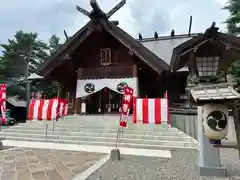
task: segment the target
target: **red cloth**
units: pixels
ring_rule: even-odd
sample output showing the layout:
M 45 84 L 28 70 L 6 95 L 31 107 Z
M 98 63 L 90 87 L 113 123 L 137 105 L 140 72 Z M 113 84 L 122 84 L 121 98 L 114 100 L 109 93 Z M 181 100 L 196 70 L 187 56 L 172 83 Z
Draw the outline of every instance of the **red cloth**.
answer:
M 108 93 L 107 88 L 104 88 L 104 96 L 108 96 Z
M 126 127 L 127 121 L 127 117 L 128 117 L 131 106 L 133 99 L 133 91 L 135 91 L 131 88 L 126 86 L 124 89 L 124 92 L 123 97 L 121 110 L 120 115 L 121 116 L 120 119 L 121 119 L 120 122 L 120 126 L 122 127 Z
M 7 122 L 6 121 L 6 115 L 5 117 L 6 109 L 6 86 L 8 85 L 4 84 L 1 84 L 0 87 L 0 104 L 2 116 L 1 117 L 1 121 L 4 126 Z

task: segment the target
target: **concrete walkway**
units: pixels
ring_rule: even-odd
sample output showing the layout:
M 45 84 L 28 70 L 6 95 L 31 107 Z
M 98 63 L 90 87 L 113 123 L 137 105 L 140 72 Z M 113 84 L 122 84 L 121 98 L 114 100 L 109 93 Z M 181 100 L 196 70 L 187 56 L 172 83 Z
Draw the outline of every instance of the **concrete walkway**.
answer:
M 35 148 L 54 149 L 61 150 L 80 151 L 87 152 L 104 153 L 109 154 L 113 148 L 114 147 L 100 146 L 83 145 L 67 144 L 49 143 L 41 142 L 37 142 L 19 141 L 7 140 L 3 140 L 2 142 L 4 146 L 11 146 L 27 148 Z M 122 147 L 120 148 L 121 154 L 129 155 L 133 155 L 144 156 L 154 157 L 171 158 L 171 152 L 168 150 L 154 150 L 144 149 L 130 148 L 126 148 Z

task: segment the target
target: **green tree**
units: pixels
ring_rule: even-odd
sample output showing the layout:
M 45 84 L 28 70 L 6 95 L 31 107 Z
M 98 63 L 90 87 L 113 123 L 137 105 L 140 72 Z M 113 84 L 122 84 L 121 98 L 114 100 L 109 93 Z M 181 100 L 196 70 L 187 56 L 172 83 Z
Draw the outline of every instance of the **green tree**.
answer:
M 230 14 L 230 15 L 227 19 L 225 23 L 227 24 L 228 33 L 238 36 L 240 35 L 240 0 L 228 0 L 227 4 L 226 5 L 223 9 L 228 10 Z M 239 84 L 240 80 L 240 61 L 238 60 L 231 64 L 231 65 L 229 68 L 228 73 L 232 74 L 235 79 Z M 238 59 L 240 59 L 239 57 Z
M 23 92 L 28 92 L 29 85 L 25 87 L 28 88 L 24 90 L 23 85 L 16 85 L 16 80 L 23 76 L 28 77 L 30 73 L 35 72 L 38 67 L 43 63 L 49 55 L 48 52 L 48 45 L 42 41 L 38 39 L 37 33 L 27 33 L 22 31 L 18 31 L 11 40 L 9 39 L 7 44 L 0 44 L 3 49 L 3 54 L 1 58 L 1 65 L 4 76 L 7 77 L 10 85 L 7 86 L 9 95 L 18 93 Z M 27 97 L 30 95 L 28 94 L 25 96 Z
M 238 35 L 240 34 L 240 25 L 239 27 L 240 19 L 240 0 L 229 0 L 226 5 L 223 9 L 228 10 L 230 13 L 230 17 L 226 20 L 227 28 L 229 32 L 229 33 L 233 34 Z
M 45 61 L 48 56 L 48 48 L 47 44 L 40 40 L 38 40 L 38 36 L 37 33 L 26 33 L 22 31 L 18 31 L 14 36 L 14 38 L 8 40 L 8 44 L 2 44 L 0 45 L 3 49 L 3 54 L 2 58 L 6 63 L 6 68 L 5 66 L 7 76 L 19 76 L 23 75 L 27 67 L 26 65 L 28 65 L 28 70 L 30 73 L 35 72 L 38 67 Z
M 6 64 L 6 60 L 2 57 L 0 55 L 0 76 L 4 76 L 5 72 Z
M 22 31 L 18 31 L 13 38 L 8 40 L 8 43 L 4 44 L 0 44 L 3 49 L 3 54 L 0 58 L 0 75 L 4 75 L 7 79 L 8 84 L 7 88 L 8 88 L 8 96 L 18 95 L 24 97 L 26 92 L 26 88 L 29 89 L 29 87 L 24 87 L 24 83 L 17 84 L 17 80 L 24 76 L 27 77 L 31 73 L 37 72 L 35 70 L 44 63 L 49 56 L 53 53 L 61 46 L 60 42 L 60 38 L 55 35 L 52 35 L 49 40 L 48 45 L 42 41 L 38 39 L 37 33 L 26 33 Z M 59 86 L 55 84 L 48 81 L 39 81 L 41 82 L 36 81 L 36 82 L 31 83 L 31 91 L 36 92 L 43 91 L 45 95 L 49 98 L 56 97 Z M 27 74 L 25 73 L 30 72 Z M 28 69 L 28 71 L 25 70 Z
M 49 50 L 50 54 L 53 54 L 55 51 L 59 49 L 62 44 L 60 44 L 60 38 L 55 35 L 53 35 L 50 37 L 49 44 Z

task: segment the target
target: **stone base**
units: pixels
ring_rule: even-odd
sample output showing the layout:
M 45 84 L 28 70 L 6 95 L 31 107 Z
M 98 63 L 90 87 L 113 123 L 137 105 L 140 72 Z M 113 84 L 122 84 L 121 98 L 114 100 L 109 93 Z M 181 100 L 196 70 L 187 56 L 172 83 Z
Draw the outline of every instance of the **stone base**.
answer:
M 1 140 L 0 142 L 0 149 L 1 151 L 3 149 L 3 145 Z
M 195 164 L 195 169 L 199 174 L 201 176 L 212 177 L 210 176 L 214 177 L 212 176 L 219 177 L 227 177 L 227 169 L 224 167 L 201 167 L 197 164 Z
M 119 149 L 113 149 L 112 148 L 110 157 L 112 161 L 120 161 L 120 153 Z

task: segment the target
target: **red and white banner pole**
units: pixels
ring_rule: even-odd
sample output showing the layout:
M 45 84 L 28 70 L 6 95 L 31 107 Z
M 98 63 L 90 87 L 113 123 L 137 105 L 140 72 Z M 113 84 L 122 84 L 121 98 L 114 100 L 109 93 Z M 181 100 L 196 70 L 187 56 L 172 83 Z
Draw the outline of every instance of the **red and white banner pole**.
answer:
M 37 99 L 41 99 L 41 92 L 38 92 L 37 95 Z
M 167 123 L 168 127 L 171 127 L 171 124 L 169 123 L 170 119 L 170 111 L 169 102 L 168 95 L 168 91 L 166 91 L 164 95 L 164 97 L 167 101 L 167 117 L 168 115 L 167 119 Z
M 120 143 L 120 137 L 121 127 L 123 131 L 123 128 L 127 126 L 127 121 L 130 109 L 132 104 L 133 98 L 133 91 L 135 91 L 131 88 L 127 86 L 125 86 L 124 91 L 123 97 L 122 100 L 122 105 L 120 115 L 120 122 L 119 126 L 120 125 L 117 132 L 116 145 L 115 149 L 117 149 L 117 145 L 119 141 Z

